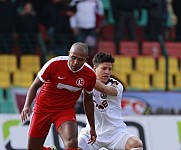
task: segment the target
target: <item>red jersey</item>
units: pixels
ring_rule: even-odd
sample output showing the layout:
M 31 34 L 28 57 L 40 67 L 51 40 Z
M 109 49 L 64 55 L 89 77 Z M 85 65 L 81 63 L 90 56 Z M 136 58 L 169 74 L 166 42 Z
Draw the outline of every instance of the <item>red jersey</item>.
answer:
M 83 89 L 88 93 L 92 93 L 94 87 L 96 82 L 96 76 L 92 68 L 86 63 L 81 67 L 78 71 L 74 72 L 70 69 L 68 61 L 69 57 L 67 56 L 60 56 L 52 59 L 47 62 L 42 68 L 39 72 L 38 75 L 39 79 L 44 83 L 39 93 L 36 98 L 36 101 L 34 111 L 37 112 L 47 112 L 47 111 L 51 112 L 67 108 L 71 108 L 75 106 L 76 101 L 77 101 L 81 94 Z

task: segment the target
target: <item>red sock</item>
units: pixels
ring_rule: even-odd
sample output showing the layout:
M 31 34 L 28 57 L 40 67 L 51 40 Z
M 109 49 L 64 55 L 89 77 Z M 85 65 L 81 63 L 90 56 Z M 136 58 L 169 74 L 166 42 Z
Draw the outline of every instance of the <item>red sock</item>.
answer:
M 68 150 L 77 150 L 77 148 L 68 148 L 70 149 L 65 149 Z
M 43 150 L 52 150 L 50 149 L 52 148 L 48 147 L 43 146 L 42 149 Z

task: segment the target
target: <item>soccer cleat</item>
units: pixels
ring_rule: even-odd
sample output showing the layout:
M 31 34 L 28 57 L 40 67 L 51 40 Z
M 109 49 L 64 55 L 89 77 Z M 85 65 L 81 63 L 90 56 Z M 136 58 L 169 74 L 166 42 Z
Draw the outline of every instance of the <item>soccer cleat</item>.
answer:
M 50 148 L 52 150 L 57 150 L 56 146 L 55 145 L 51 145 Z

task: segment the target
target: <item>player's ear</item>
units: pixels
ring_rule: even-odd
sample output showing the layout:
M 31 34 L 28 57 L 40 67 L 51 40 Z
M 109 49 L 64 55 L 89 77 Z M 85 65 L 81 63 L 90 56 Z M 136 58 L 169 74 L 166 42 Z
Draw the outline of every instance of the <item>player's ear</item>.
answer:
M 89 56 L 88 56 L 85 58 L 86 62 L 89 58 Z
M 96 66 L 94 64 L 93 69 L 95 72 L 96 70 Z

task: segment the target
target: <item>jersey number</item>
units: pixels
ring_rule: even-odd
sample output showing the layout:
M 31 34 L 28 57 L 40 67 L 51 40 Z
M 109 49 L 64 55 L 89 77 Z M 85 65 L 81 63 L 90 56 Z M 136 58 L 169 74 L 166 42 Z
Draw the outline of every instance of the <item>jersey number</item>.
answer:
M 98 104 L 96 104 L 96 107 L 99 109 L 103 109 L 107 107 L 108 105 L 107 101 L 105 100 L 103 101 L 102 101 L 100 105 Z

